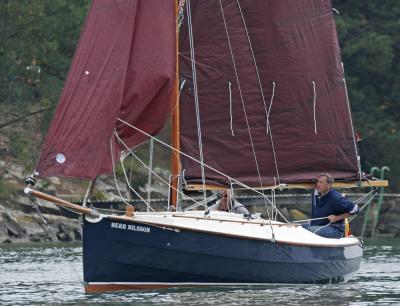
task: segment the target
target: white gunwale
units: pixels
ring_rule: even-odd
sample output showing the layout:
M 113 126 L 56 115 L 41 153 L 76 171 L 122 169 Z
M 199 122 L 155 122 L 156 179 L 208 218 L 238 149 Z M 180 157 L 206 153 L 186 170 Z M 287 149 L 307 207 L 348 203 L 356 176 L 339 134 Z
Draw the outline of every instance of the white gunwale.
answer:
M 24 192 L 30 196 L 34 196 L 53 203 L 78 214 L 83 214 L 89 222 L 95 223 L 99 222 L 104 218 L 116 221 L 138 223 L 145 225 L 160 227 L 167 229 L 207 233 L 215 235 L 232 237 L 244 239 L 269 241 L 273 241 L 277 243 L 309 247 L 345 247 L 355 245 L 359 245 L 360 241 L 354 237 L 349 237 L 337 239 L 324 238 L 310 232 L 296 224 L 272 221 L 271 226 L 268 221 L 260 218 L 249 220 L 238 214 L 215 211 L 211 211 L 208 216 L 204 216 L 204 211 L 176 212 L 137 212 L 133 215 L 124 215 L 102 214 L 93 209 L 84 207 L 35 190 L 27 187 Z M 274 233 L 275 241 L 272 237 L 272 229 Z

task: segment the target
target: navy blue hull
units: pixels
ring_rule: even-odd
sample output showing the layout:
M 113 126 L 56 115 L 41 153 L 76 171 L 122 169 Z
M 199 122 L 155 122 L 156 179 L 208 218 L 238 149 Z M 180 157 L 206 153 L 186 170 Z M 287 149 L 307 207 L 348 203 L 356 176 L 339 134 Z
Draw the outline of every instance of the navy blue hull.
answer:
M 104 219 L 97 223 L 84 222 L 83 249 L 84 281 L 91 283 L 95 282 L 114 283 L 169 283 L 307 283 L 339 278 L 354 271 L 358 270 L 362 254 L 362 248 L 356 245 L 347 247 L 316 247 L 300 246 L 216 235 L 205 233 L 185 230 L 177 231 L 136 223 L 113 221 Z

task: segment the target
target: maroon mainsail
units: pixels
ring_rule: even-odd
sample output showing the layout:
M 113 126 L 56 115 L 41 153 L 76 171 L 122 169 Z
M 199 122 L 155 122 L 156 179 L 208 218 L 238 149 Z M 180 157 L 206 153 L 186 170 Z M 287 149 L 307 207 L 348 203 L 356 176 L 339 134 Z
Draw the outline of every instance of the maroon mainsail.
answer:
M 144 141 L 146 137 L 132 129 L 119 123 L 118 117 L 151 134 L 156 133 L 164 124 L 169 112 L 174 85 L 176 62 L 176 5 L 174 0 L 119 1 L 111 0 L 95 0 L 92 5 L 86 20 L 61 99 L 58 106 L 50 128 L 36 169 L 40 176 L 69 176 L 93 179 L 98 175 L 112 170 L 110 145 L 112 140 L 116 156 L 121 148 L 112 138 L 114 128 L 127 145 L 132 146 Z
M 188 22 L 183 23 L 180 35 L 180 62 L 181 82 L 184 82 L 180 100 L 181 116 L 180 142 L 183 152 L 199 159 L 199 146 L 196 120 L 193 74 L 197 78 L 199 114 L 204 163 L 243 183 L 256 187 L 280 183 L 293 183 L 313 180 L 319 172 L 329 172 L 337 179 L 344 180 L 357 179 L 358 169 L 356 144 L 354 140 L 350 112 L 346 96 L 346 90 L 331 2 L 327 0 L 256 0 L 248 1 L 226 0 L 216 1 L 190 1 L 193 45 L 191 49 Z M 182 165 L 187 183 L 201 183 L 202 177 L 200 165 L 183 156 Z M 231 182 L 225 177 L 205 168 L 205 176 L 207 184 L 226 185 Z M 192 57 L 195 59 L 195 75 L 192 70 Z

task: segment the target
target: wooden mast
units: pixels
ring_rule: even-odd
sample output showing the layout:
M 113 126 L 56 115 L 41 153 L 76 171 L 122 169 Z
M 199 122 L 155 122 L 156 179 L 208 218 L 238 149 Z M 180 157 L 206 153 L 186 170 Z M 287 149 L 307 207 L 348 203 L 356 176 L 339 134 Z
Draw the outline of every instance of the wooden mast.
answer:
M 178 195 L 177 191 L 178 185 L 178 178 L 180 171 L 179 152 L 180 150 L 179 133 L 180 124 L 179 119 L 179 59 L 178 55 L 179 49 L 179 35 L 178 16 L 181 2 L 179 0 L 176 10 L 175 20 L 176 30 L 176 68 L 174 90 L 171 106 L 172 107 L 171 114 L 172 118 L 171 127 L 171 143 L 172 147 L 177 150 L 172 150 L 171 163 L 171 190 L 170 195 L 171 197 L 170 202 L 173 207 L 176 208 Z

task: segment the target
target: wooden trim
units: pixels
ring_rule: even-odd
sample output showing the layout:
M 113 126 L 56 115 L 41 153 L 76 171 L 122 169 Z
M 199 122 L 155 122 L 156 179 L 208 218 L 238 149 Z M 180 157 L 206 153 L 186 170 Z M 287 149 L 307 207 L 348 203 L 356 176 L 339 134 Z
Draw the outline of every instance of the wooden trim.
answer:
M 213 218 L 201 217 L 191 216 L 175 215 L 174 213 L 173 217 L 186 218 L 200 220 L 208 220 L 224 222 L 238 223 L 245 224 L 253 224 L 263 226 L 268 226 L 270 225 L 268 220 L 262 221 L 257 222 L 257 220 L 250 221 L 246 219 L 240 220 L 235 220 L 224 218 Z M 281 223 L 276 224 L 273 224 L 273 226 L 282 227 L 297 227 L 301 226 L 300 224 L 288 223 Z
M 47 201 L 51 202 L 57 205 L 67 209 L 71 210 L 76 213 L 80 213 L 91 216 L 98 217 L 99 213 L 92 210 L 93 209 L 83 207 L 79 205 L 75 204 L 72 203 L 51 195 L 26 187 L 24 191 L 28 196 L 32 196 Z
M 211 287 L 242 286 L 265 286 L 271 283 L 256 283 L 226 282 L 216 283 L 208 282 L 210 283 L 202 282 L 169 282 L 162 282 L 158 283 L 154 282 L 148 283 L 141 283 L 85 283 L 84 286 L 86 294 L 96 293 L 100 293 L 116 291 L 131 290 L 146 290 L 161 289 L 172 288 L 207 287 Z
M 162 289 L 178 287 L 182 288 L 195 287 L 202 287 L 219 286 L 217 287 L 226 286 L 264 286 L 269 284 L 267 283 L 239 283 L 241 282 L 234 283 L 230 282 L 222 283 L 198 283 L 194 282 L 192 283 L 188 282 L 174 283 L 162 282 L 158 283 L 154 282 L 148 283 L 136 283 L 84 283 L 85 294 L 107 292 L 129 290 L 145 290 Z
M 381 187 L 388 187 L 389 183 L 388 180 L 374 180 L 372 181 L 362 181 L 361 184 L 357 181 L 351 182 L 335 182 L 333 185 L 334 188 L 350 188 Z M 289 189 L 311 189 L 315 188 L 316 184 L 312 182 L 306 182 L 302 183 L 285 184 L 278 187 L 278 188 Z M 185 190 L 203 190 L 203 184 L 189 184 L 185 186 Z M 219 190 L 228 189 L 228 188 L 215 185 L 206 184 L 206 190 Z M 253 188 L 257 190 L 269 189 L 273 189 L 275 185 L 268 185 L 270 186 L 265 186 L 261 188 Z M 240 190 L 245 188 L 234 188 Z
M 89 294 L 92 293 L 110 292 L 115 291 L 138 290 L 164 289 L 174 287 L 176 287 L 176 285 L 152 284 L 86 284 L 84 285 L 85 293 Z

